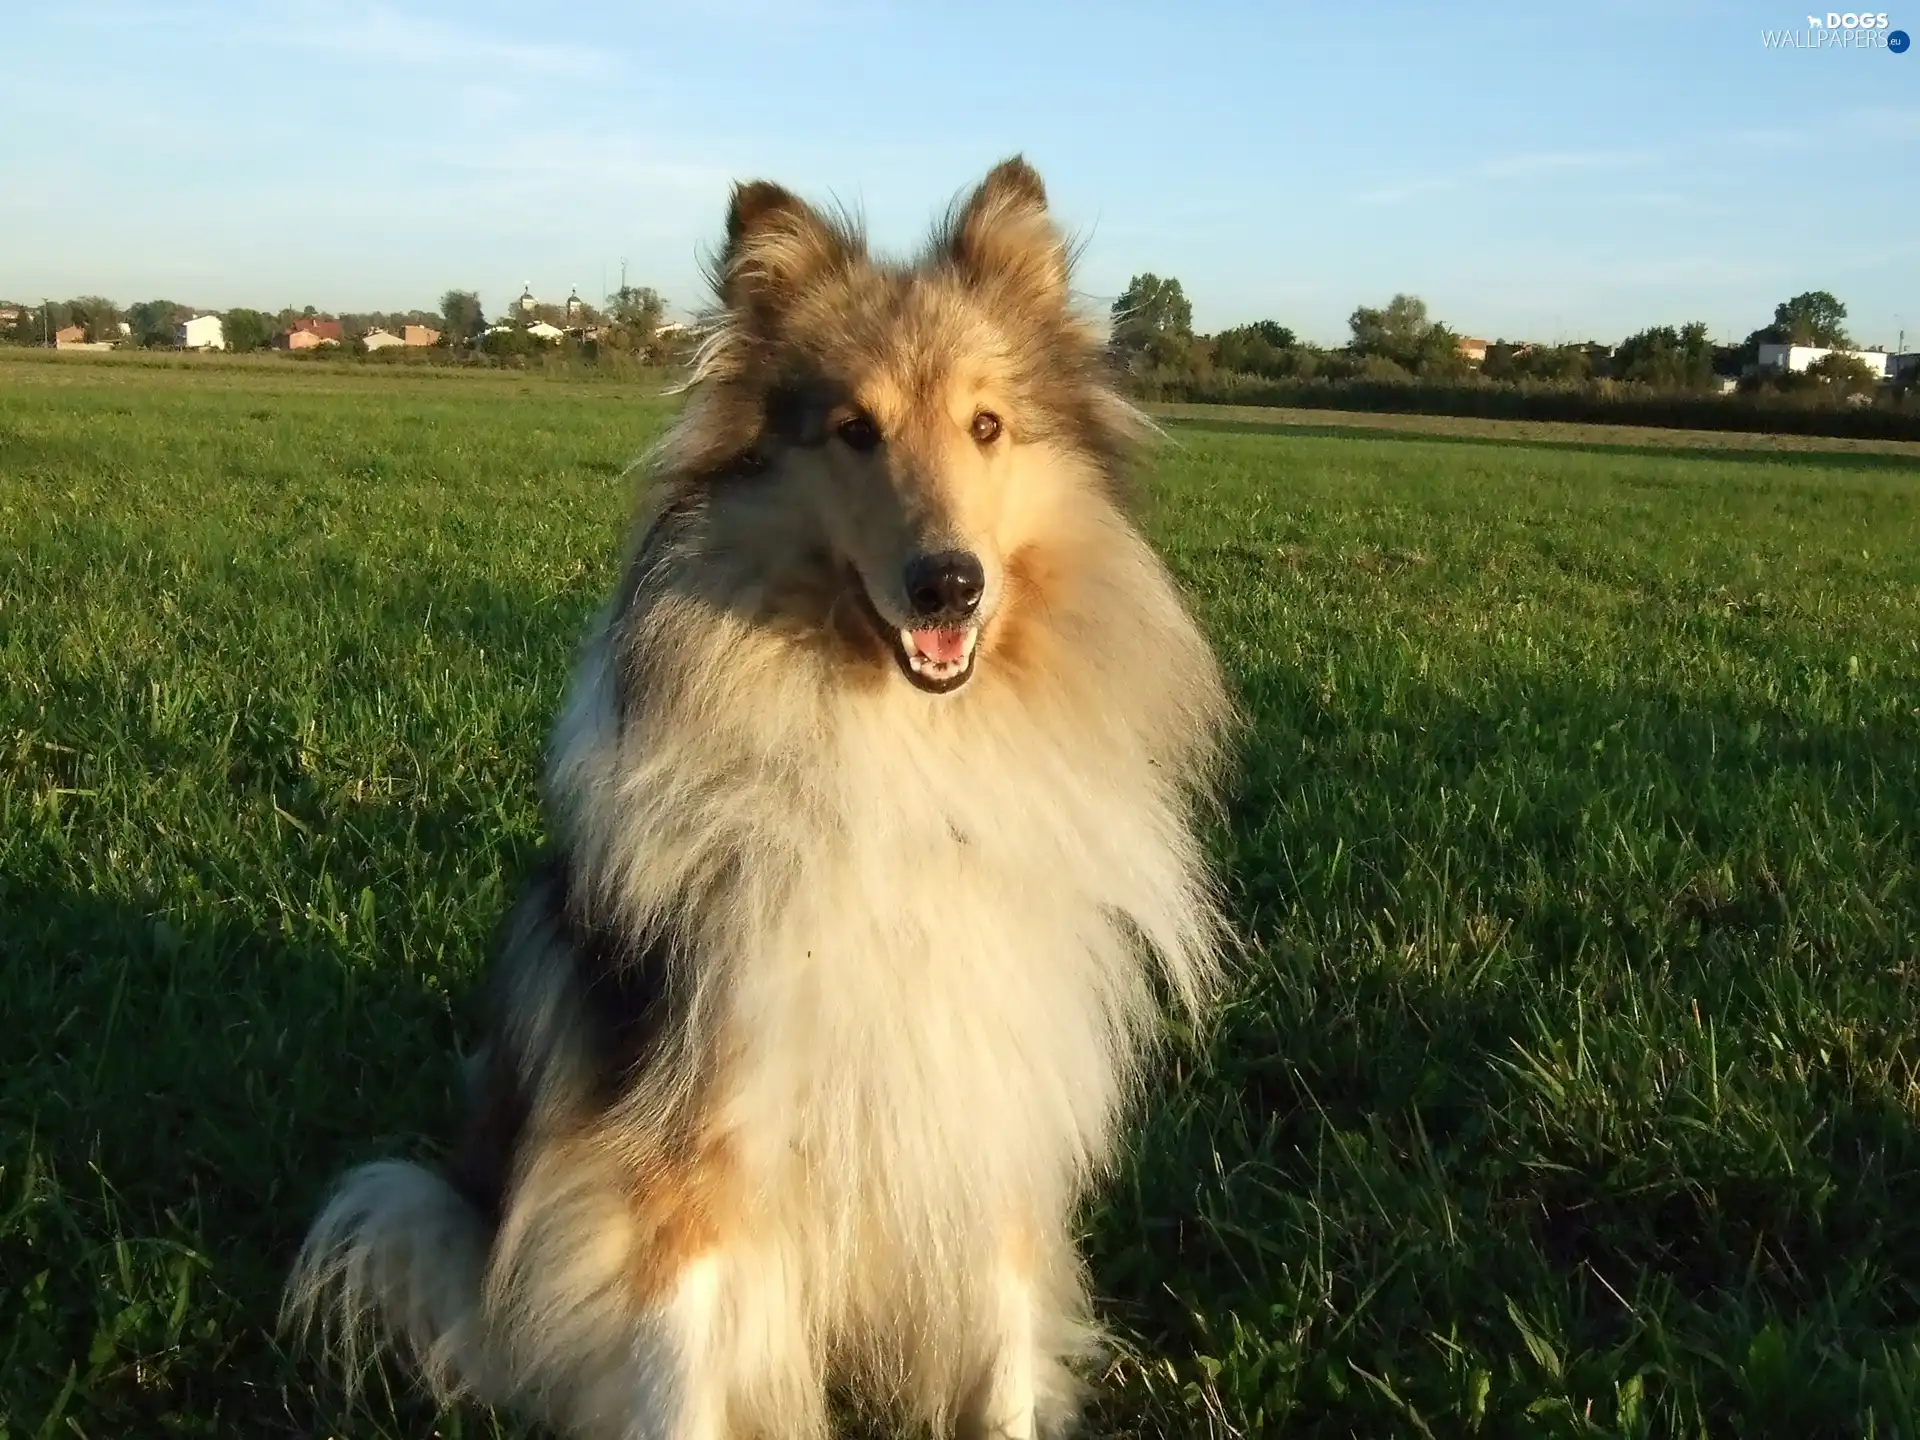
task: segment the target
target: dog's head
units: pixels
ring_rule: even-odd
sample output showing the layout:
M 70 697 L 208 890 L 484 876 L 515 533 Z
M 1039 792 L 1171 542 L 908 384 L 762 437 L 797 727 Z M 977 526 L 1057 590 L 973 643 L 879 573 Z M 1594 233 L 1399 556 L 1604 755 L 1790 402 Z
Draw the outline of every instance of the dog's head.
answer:
M 1033 543 L 1057 517 L 1065 490 L 1106 487 L 1115 477 L 1134 416 L 1107 387 L 1099 338 L 1070 309 L 1068 250 L 1035 170 L 1017 157 L 999 164 L 939 225 L 927 250 L 911 265 L 870 258 L 859 228 L 766 181 L 735 187 L 715 278 L 721 316 L 698 371 L 708 397 L 692 423 L 707 465 L 740 456 L 796 530 L 792 545 L 834 572 L 836 623 L 866 630 L 869 654 L 923 691 L 958 691 L 1011 631 L 1020 592 L 1033 590 Z

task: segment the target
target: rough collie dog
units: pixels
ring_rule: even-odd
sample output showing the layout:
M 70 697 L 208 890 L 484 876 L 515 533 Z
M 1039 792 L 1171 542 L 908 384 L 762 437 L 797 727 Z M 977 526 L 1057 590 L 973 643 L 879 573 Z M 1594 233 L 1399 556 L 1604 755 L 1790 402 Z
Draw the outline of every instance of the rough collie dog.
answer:
M 1074 1227 L 1077 1204 L 1103 1168 L 1166 1002 L 1198 1008 L 1216 977 L 1225 932 L 1195 827 L 1217 773 L 1230 708 L 1214 658 L 1171 579 L 1121 508 L 1121 469 L 1139 418 L 1105 384 L 1101 338 L 1070 307 L 1067 251 L 1035 171 L 1018 158 L 994 168 L 910 265 L 871 258 L 859 229 L 766 182 L 736 187 L 714 281 L 720 303 L 681 418 L 656 453 L 622 578 L 590 634 L 552 743 L 545 790 L 552 852 L 504 927 L 489 1042 L 470 1065 L 471 1122 L 449 1174 L 391 1160 L 349 1173 L 313 1225 L 289 1285 L 288 1307 L 350 1348 L 377 1329 L 441 1392 L 514 1407 L 569 1436 L 657 1440 L 825 1436 L 833 1397 L 857 1396 L 918 1430 L 1026 1440 L 1068 1425 L 1093 1331 Z

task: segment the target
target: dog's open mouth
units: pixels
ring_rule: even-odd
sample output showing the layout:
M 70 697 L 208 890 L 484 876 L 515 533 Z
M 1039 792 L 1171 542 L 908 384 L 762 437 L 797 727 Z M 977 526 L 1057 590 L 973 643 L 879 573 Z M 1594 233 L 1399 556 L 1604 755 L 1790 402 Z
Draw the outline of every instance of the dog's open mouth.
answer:
M 955 689 L 969 678 L 972 672 L 978 635 L 978 627 L 969 626 L 958 629 L 900 629 L 896 635 L 897 652 L 908 678 L 928 691 L 941 692 Z
M 893 627 L 879 612 L 858 574 L 850 570 L 849 579 L 861 610 L 908 680 L 922 690 L 936 694 L 956 691 L 972 677 L 977 653 L 979 627 L 975 624 L 914 629 Z

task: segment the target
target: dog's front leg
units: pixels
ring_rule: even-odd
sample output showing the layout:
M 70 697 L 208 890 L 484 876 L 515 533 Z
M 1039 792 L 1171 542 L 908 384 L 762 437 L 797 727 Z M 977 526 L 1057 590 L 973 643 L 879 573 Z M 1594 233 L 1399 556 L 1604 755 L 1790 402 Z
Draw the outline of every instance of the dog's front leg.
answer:
M 960 1440 L 1036 1440 L 1036 1400 L 1035 1299 L 1032 1281 L 1025 1268 L 1005 1261 L 997 1269 L 994 1294 L 994 1358 L 976 1392 L 963 1408 L 958 1429 Z
M 611 1182 L 581 1147 L 555 1146 L 522 1174 L 520 1187 L 495 1245 L 494 1318 L 508 1344 L 514 1388 L 563 1440 L 729 1440 L 736 1349 L 731 1321 L 737 1270 L 721 1246 L 686 1246 L 677 1235 L 664 1241 L 658 1225 L 635 1226 L 633 1195 Z
M 829 1430 L 826 1395 L 812 1355 L 792 1270 L 776 1251 L 746 1243 L 716 1247 L 686 1262 L 649 1308 L 633 1339 L 617 1425 L 582 1429 L 595 1440 L 730 1440 L 737 1436 L 764 1436 L 787 1440 L 826 1440 Z
M 626 1417 L 609 1436 L 609 1440 L 728 1440 L 728 1359 L 720 1324 L 722 1260 L 709 1254 L 693 1261 L 681 1272 L 661 1306 L 649 1315 L 636 1342 L 631 1375 L 632 1397 Z

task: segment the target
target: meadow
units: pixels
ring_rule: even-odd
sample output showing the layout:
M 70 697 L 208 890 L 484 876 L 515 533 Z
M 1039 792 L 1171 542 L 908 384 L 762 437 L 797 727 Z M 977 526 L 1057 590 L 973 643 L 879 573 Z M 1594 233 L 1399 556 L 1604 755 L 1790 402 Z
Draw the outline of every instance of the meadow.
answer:
M 1227 821 L 1215 838 L 1248 956 L 1215 1027 L 1176 1048 L 1135 1131 L 1128 1161 L 1085 1227 L 1103 1314 L 1121 1337 L 1091 1433 L 1148 1440 L 1267 1435 L 1920 1436 L 1920 446 L 1781 445 L 1540 427 L 1303 424 L 1186 410 L 1143 472 L 1148 525 L 1196 598 L 1250 717 Z M 540 837 L 534 777 L 578 630 L 610 581 L 635 455 L 672 413 L 651 386 L 512 375 L 375 374 L 290 365 L 164 367 L 0 357 L 0 1437 L 510 1435 L 480 1412 L 435 1413 L 394 1376 L 348 1412 L 332 1382 L 272 1331 L 279 1279 L 326 1182 L 346 1163 L 386 1152 L 435 1153 L 488 939 Z

